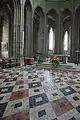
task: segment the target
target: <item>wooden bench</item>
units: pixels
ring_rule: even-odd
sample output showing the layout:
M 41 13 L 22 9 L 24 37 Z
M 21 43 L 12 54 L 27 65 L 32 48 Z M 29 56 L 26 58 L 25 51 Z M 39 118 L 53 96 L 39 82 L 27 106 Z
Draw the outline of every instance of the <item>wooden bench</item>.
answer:
M 34 58 L 31 58 L 27 57 L 25 58 L 24 59 L 24 65 L 33 65 L 34 63 Z
M 21 65 L 20 64 L 16 58 L 11 58 L 5 59 L 7 58 L 4 58 L 0 59 L 0 67 L 2 68 L 6 68 L 13 67 Z

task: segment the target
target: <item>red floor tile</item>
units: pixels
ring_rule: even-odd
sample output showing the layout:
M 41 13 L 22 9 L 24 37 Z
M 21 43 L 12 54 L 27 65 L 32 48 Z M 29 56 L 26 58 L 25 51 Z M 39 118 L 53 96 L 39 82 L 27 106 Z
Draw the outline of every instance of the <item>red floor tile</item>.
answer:
M 59 116 L 67 112 L 72 109 L 73 109 L 73 107 L 71 103 L 64 97 L 62 98 L 52 102 L 52 106 L 57 116 Z
M 4 118 L 1 120 L 29 120 L 29 111 L 25 111 L 18 113 Z
M 28 90 L 21 90 L 19 91 L 13 92 L 10 98 L 11 102 L 13 100 L 23 99 L 22 98 L 28 97 Z
M 29 82 L 26 80 L 20 80 L 16 81 L 16 84 L 15 85 L 27 84 Z

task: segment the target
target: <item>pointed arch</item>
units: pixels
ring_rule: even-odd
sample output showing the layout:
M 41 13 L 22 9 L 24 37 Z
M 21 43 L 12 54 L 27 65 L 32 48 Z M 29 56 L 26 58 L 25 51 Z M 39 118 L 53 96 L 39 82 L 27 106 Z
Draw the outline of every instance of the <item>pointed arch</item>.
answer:
M 37 6 L 34 11 L 34 20 L 36 16 L 38 20 L 38 17 L 40 20 L 40 17 L 44 17 L 44 13 L 42 8 L 39 6 Z
M 75 13 L 75 17 L 79 17 L 78 16 L 80 13 L 80 6 L 76 9 Z
M 68 18 L 72 16 L 72 12 L 68 9 L 64 9 L 64 10 L 61 14 L 61 19 L 62 17 L 63 21 Z
M 57 21 L 56 20 L 58 17 L 58 15 L 55 9 L 52 9 L 48 11 L 47 14 L 48 18 L 52 19 L 53 21 Z

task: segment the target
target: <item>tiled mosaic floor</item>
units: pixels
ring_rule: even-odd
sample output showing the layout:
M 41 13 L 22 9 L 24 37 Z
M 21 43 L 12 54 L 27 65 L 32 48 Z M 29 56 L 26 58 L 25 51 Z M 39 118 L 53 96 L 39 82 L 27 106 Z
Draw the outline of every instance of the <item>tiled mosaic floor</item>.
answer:
M 80 120 L 80 73 L 74 72 L 55 71 L 41 70 L 35 70 L 37 69 L 28 72 L 26 71 L 22 71 L 22 69 L 16 68 L 12 68 L 12 70 L 5 70 L 2 72 L 0 72 L 0 120 Z

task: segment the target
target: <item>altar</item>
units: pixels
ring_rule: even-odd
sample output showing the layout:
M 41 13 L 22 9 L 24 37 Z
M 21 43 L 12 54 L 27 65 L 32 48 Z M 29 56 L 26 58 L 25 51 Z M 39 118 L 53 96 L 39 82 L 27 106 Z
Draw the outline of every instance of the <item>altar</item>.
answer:
M 50 58 L 55 57 L 59 58 L 60 62 L 63 62 L 65 65 L 67 63 L 68 59 L 70 56 L 71 55 L 59 54 L 54 54 L 50 56 L 52 57 Z

